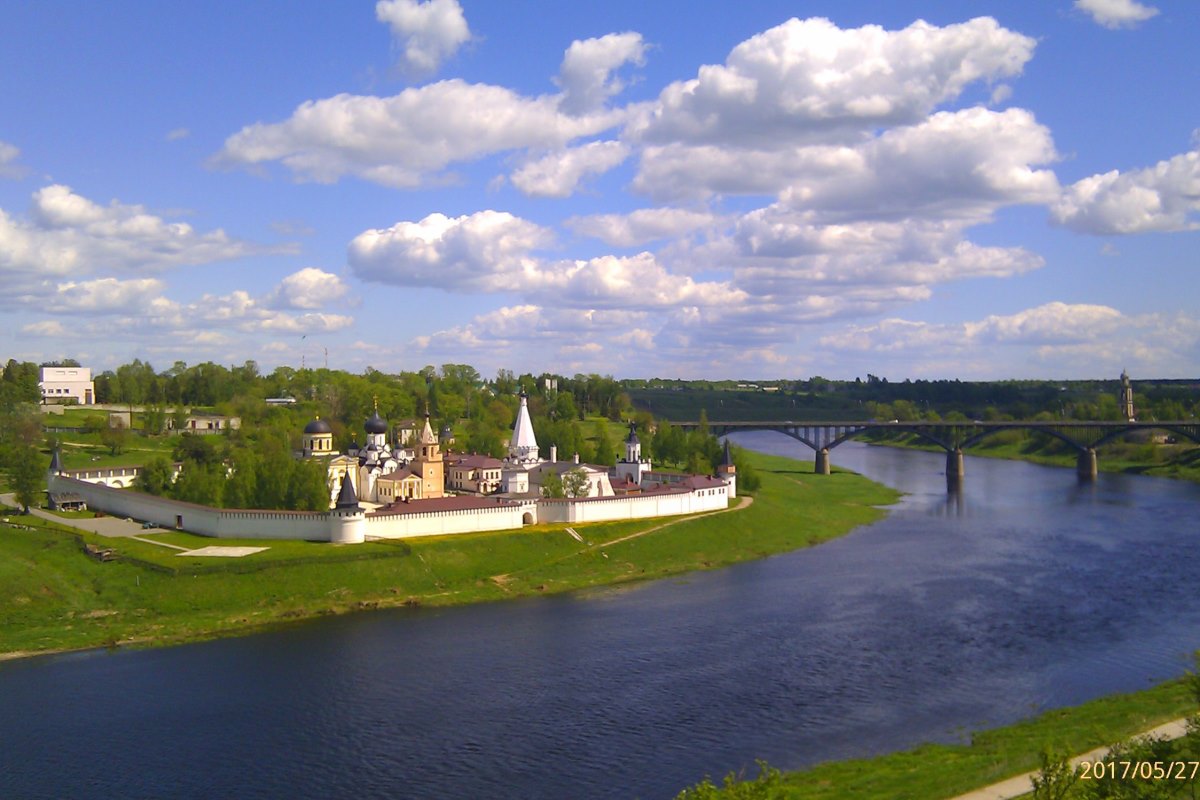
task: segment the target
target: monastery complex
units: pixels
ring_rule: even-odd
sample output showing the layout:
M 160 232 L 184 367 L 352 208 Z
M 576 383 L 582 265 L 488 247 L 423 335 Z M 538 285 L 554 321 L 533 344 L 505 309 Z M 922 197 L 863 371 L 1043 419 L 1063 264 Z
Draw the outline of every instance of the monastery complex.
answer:
M 344 454 L 334 450 L 332 426 L 317 417 L 304 428 L 298 458 L 325 460 L 329 478 L 331 509 L 326 513 L 211 508 L 118 488 L 124 484 L 79 471 L 68 473 L 53 459 L 48 477 L 49 492 L 79 496 L 91 508 L 197 534 L 229 538 L 297 539 L 355 543 L 371 540 L 514 529 L 537 523 L 579 523 L 676 515 L 723 509 L 736 494 L 736 472 L 726 443 L 725 457 L 715 476 L 683 475 L 653 471 L 632 424 L 620 459 L 612 467 L 580 463 L 577 455 L 561 462 L 553 446 L 543 459 L 530 420 L 526 397 L 523 393 L 505 459 L 444 452 L 426 417 L 421 428 L 406 422 L 395 427 L 389 443 L 389 425 L 376 411 L 364 424 L 365 443 L 351 445 Z M 554 497 L 548 486 L 566 485 L 574 496 Z

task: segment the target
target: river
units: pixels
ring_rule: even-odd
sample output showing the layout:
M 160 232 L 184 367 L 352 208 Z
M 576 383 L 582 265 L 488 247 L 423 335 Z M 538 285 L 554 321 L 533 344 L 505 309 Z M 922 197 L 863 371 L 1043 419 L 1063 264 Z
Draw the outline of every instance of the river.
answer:
M 321 620 L 265 634 L 157 650 L 76 653 L 0 663 L 0 798 L 670 798 L 685 785 L 766 759 L 781 769 L 911 747 L 924 741 L 959 741 L 969 732 L 1112 692 L 1135 690 L 1184 672 L 1200 642 L 1200 551 L 1195 538 L 1200 485 L 1105 473 L 1093 484 L 1079 484 L 1072 470 L 968 457 L 962 494 L 946 495 L 943 455 L 848 444 L 833 450 L 833 461 L 907 492 L 885 520 L 818 547 L 706 573 L 569 595 L 441 610 L 402 609 Z M 809 459 L 812 452 L 779 435 L 763 432 L 737 436 L 744 446 Z

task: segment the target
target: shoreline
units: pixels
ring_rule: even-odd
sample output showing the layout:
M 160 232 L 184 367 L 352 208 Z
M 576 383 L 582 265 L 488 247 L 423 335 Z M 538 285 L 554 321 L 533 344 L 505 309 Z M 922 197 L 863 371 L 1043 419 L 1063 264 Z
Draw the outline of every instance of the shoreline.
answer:
M 212 565 L 188 578 L 188 566 L 175 575 L 155 574 L 131 563 L 97 564 L 64 546 L 58 558 L 75 560 L 61 566 L 73 581 L 112 579 L 122 587 L 135 580 L 140 588 L 158 591 L 157 602 L 130 600 L 124 587 L 117 599 L 104 596 L 107 586 L 37 620 L 24 613 L 50 580 L 32 580 L 10 610 L 12 648 L 0 653 L 0 661 L 97 649 L 158 647 L 259 633 L 320 617 L 380 609 L 411 607 L 445 607 L 560 593 L 704 571 L 819 544 L 882 518 L 902 494 L 850 472 L 831 483 L 827 476 L 813 476 L 810 465 L 783 457 L 752 453 L 764 485 L 753 495 L 741 495 L 735 507 L 690 516 L 577 526 L 587 541 L 579 544 L 556 528 L 406 540 L 410 554 L 346 562 L 312 560 L 301 565 L 265 566 L 252 573 L 235 572 L 236 565 Z M 87 620 L 87 633 L 72 631 L 76 610 L 84 604 L 93 609 L 118 608 L 113 614 Z M 800 501 L 812 490 L 827 492 L 828 503 L 814 507 Z M 31 546 L 24 558 L 37 568 L 49 554 Z M 160 607 L 186 605 L 186 598 L 175 598 L 176 591 L 190 592 L 196 605 L 164 613 Z M 22 630 L 30 631 L 26 639 L 47 641 L 48 648 L 33 648 L 19 641 Z M 221 603 L 221 593 L 242 595 Z M 605 551 L 618 551 L 611 561 Z

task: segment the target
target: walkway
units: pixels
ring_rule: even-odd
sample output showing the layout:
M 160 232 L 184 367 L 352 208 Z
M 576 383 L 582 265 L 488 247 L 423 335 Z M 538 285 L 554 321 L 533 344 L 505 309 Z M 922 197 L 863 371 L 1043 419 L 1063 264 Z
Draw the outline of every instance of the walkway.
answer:
M 1027 795 L 1033 791 L 1032 779 L 1039 772 L 1031 771 L 1006 780 L 956 797 L 950 800 L 1009 800 Z M 1139 735 L 1171 739 L 1179 738 L 1186 733 L 1186 718 L 1182 718 L 1158 726 Z M 1110 747 L 1100 747 L 1072 758 L 1069 763 L 1074 767 L 1085 761 L 1094 761 L 1105 758 L 1109 751 Z
M 92 532 L 107 537 L 131 537 L 162 529 L 143 529 L 140 523 L 119 517 L 108 516 L 92 518 L 72 518 L 62 517 L 41 509 L 31 508 L 30 513 L 35 516 L 60 524 Z M 12 493 L 0 495 L 0 501 L 10 506 L 17 507 L 18 505 Z

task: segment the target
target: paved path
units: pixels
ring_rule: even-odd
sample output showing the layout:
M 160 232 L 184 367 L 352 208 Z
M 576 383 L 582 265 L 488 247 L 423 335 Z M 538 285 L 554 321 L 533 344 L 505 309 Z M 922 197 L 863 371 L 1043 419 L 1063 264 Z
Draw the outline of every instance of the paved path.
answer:
M 40 509 L 30 508 L 30 514 L 61 524 L 93 532 L 106 537 L 132 537 L 140 534 L 161 531 L 161 529 L 143 529 L 140 523 L 118 517 L 109 516 L 94 518 L 66 518 Z M 14 495 L 10 494 L 0 495 L 0 501 L 10 506 L 17 507 Z
M 1033 789 L 1032 777 L 1038 774 L 1036 770 L 1006 780 L 959 796 L 951 800 L 1009 800 L 1031 793 Z M 1152 736 L 1169 739 L 1179 738 L 1186 733 L 1186 719 L 1178 719 L 1153 728 L 1138 736 Z M 1084 761 L 1093 761 L 1104 758 L 1109 752 L 1109 747 L 1100 747 L 1072 758 L 1069 764 L 1076 766 Z

